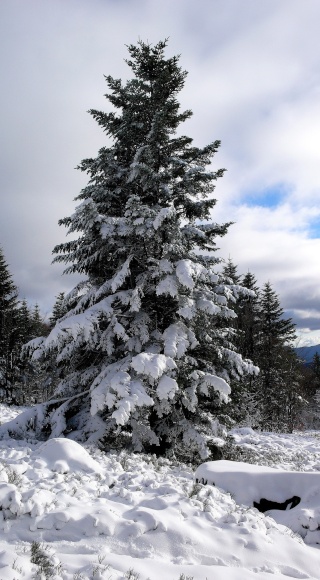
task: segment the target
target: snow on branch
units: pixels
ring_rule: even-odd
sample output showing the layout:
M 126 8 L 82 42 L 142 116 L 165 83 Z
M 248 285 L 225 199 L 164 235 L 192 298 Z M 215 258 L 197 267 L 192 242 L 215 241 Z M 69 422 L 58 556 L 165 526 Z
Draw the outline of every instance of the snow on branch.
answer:
M 178 385 L 175 379 L 172 378 L 166 375 L 163 375 L 160 379 L 157 389 L 157 394 L 160 400 L 161 399 L 173 399 L 176 393 L 179 389 Z
M 177 280 L 176 276 L 172 275 L 168 275 L 160 281 L 156 288 L 156 293 L 159 297 L 159 295 L 167 294 L 173 296 L 171 297 L 176 297 L 178 294 L 178 289 Z
M 164 351 L 165 355 L 180 359 L 186 352 L 190 345 L 188 337 L 188 329 L 183 323 L 171 324 L 163 333 L 164 339 Z M 193 344 L 196 339 L 193 334 Z
M 158 231 L 159 228 L 165 220 L 170 218 L 171 217 L 175 214 L 175 209 L 172 207 L 165 207 L 160 210 L 152 224 L 154 229 Z
M 221 311 L 220 307 L 212 302 L 212 300 L 210 300 L 204 297 L 201 297 L 197 302 L 197 307 L 201 310 L 205 312 L 210 315 L 219 315 Z
M 139 374 L 145 375 L 154 378 L 152 379 L 157 379 L 167 370 L 171 370 L 176 368 L 176 365 L 174 361 L 171 357 L 160 354 L 156 354 L 144 352 L 133 357 L 131 363 L 132 368 Z
M 176 273 L 180 283 L 184 286 L 192 290 L 194 287 L 196 279 L 201 278 L 205 279 L 205 278 L 208 273 L 207 269 L 199 263 L 195 263 L 188 259 L 179 260 L 176 264 Z
M 126 278 L 130 273 L 130 268 L 129 268 L 131 260 L 132 260 L 132 255 L 130 255 L 123 264 L 119 271 L 117 273 L 113 278 L 111 282 L 111 289 L 114 294 L 118 288 L 121 287 L 124 282 Z
M 220 400 L 224 402 L 228 402 L 231 389 L 227 382 L 222 378 L 212 374 L 197 370 L 193 372 L 190 376 L 191 378 L 195 379 L 201 392 L 208 396 L 209 394 L 208 388 L 211 387 L 219 394 Z
M 137 380 L 133 380 L 128 384 L 127 389 L 127 394 L 121 399 L 116 403 L 117 408 L 112 414 L 112 416 L 115 420 L 118 425 L 123 425 L 128 422 L 130 418 L 136 407 L 152 406 L 154 403 L 153 399 L 147 394 L 143 385 L 141 381 Z M 116 386 L 113 381 L 113 387 L 115 390 Z
M 103 411 L 107 408 L 111 411 L 113 411 L 111 417 L 115 420 L 118 425 L 124 425 L 130 418 L 136 407 L 151 406 L 154 404 L 153 399 L 148 395 L 142 382 L 138 379 L 132 379 L 128 371 L 130 367 L 129 360 L 129 356 L 124 359 L 109 365 L 103 369 L 93 382 L 91 390 L 91 409 L 90 411 L 92 416 L 96 415 L 99 411 Z
M 181 306 L 178 311 L 178 314 L 184 318 L 188 320 L 191 320 L 196 314 L 196 308 L 195 301 L 192 299 L 183 295 L 179 297 L 180 299 Z

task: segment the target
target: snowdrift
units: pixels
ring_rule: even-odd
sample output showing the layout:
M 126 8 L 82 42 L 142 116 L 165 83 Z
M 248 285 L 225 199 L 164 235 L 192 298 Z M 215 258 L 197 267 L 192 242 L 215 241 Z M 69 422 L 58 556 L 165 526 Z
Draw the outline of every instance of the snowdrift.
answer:
M 307 543 L 320 543 L 320 473 L 300 472 L 289 471 L 263 466 L 224 460 L 203 463 L 195 472 L 195 478 L 197 482 L 214 485 L 230 493 L 238 504 L 257 508 L 273 517 L 277 522 L 288 526 L 291 530 L 300 534 Z

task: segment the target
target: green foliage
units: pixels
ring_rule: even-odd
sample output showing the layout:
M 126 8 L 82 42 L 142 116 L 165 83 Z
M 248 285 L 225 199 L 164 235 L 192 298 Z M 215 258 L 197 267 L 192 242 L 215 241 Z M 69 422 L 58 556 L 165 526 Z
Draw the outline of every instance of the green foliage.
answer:
M 38 336 L 48 334 L 49 327 L 44 321 L 37 304 L 32 308 L 28 307 L 27 300 L 18 300 L 18 292 L 1 249 L 0 250 L 0 400 L 10 404 L 27 404 L 44 400 L 44 393 L 48 390 L 45 386 L 48 379 L 45 375 L 44 370 L 39 363 L 31 364 L 29 360 L 22 359 L 21 352 L 24 344 Z
M 256 398 L 261 410 L 261 424 L 264 429 L 279 431 L 286 430 L 291 431 L 294 427 L 300 401 L 302 401 L 299 391 L 298 368 L 299 363 L 291 345 L 295 337 L 295 327 L 291 319 L 284 318 L 279 298 L 272 288 L 270 283 L 266 283 L 261 292 L 259 302 L 260 313 L 259 318 L 257 349 L 257 361 L 260 371 L 256 386 L 257 394 Z
M 140 576 L 140 574 L 133 570 L 135 569 L 131 568 L 125 574 L 125 579 L 128 580 L 139 580 Z
M 18 293 L 2 251 L 0 247 L 0 390 L 3 398 L 11 396 L 11 384 L 13 380 L 17 338 L 18 332 L 17 307 L 17 299 Z
M 230 257 L 229 256 L 228 260 L 223 268 L 223 273 L 228 280 L 231 284 L 239 284 L 240 282 L 240 275 L 238 275 L 237 271 L 238 267 L 234 264 Z
M 52 313 L 49 320 L 50 328 L 53 328 L 56 323 L 67 311 L 67 306 L 65 300 L 65 296 L 64 292 L 60 292 L 56 298 L 56 299 L 55 303 L 53 307 Z
M 320 386 L 320 357 L 319 353 L 316 352 L 313 357 L 311 365 L 311 369 L 314 375 L 319 383 L 319 388 Z
M 41 543 L 34 541 L 31 545 L 31 563 L 37 566 L 38 569 L 34 578 L 38 578 L 42 574 L 46 580 L 48 580 L 56 575 L 56 567 L 52 561 L 52 558 L 48 551 L 48 547 Z
M 299 425 L 301 411 L 305 403 L 303 380 L 303 374 L 300 363 L 291 344 L 295 337 L 295 327 L 291 319 L 285 318 L 278 296 L 269 282 L 259 289 L 255 276 L 249 272 L 242 279 L 242 285 L 248 290 L 248 294 L 242 294 L 238 297 L 235 307 L 235 311 L 237 315 L 234 325 L 236 336 L 236 344 L 240 353 L 244 359 L 250 359 L 259 369 L 259 373 L 244 376 L 232 383 L 232 400 L 226 411 L 237 424 L 248 425 L 268 430 L 283 431 L 291 431 Z M 230 260 L 223 270 L 236 282 L 238 278 L 234 264 Z

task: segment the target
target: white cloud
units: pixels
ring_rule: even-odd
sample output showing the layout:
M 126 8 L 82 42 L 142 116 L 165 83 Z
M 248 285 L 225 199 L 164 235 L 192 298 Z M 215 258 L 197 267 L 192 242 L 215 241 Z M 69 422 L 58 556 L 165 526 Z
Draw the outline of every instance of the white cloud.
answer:
M 225 258 L 230 254 L 245 272 L 249 267 L 262 282 L 269 279 L 280 293 L 283 305 L 294 311 L 298 321 L 311 312 L 310 325 L 315 325 L 319 312 L 318 269 L 319 239 L 310 239 L 309 230 L 320 209 L 320 59 L 319 36 L 320 4 L 318 0 L 269 0 L 263 3 L 252 0 L 161 0 L 116 1 L 110 0 L 58 0 L 38 1 L 3 0 L 0 4 L 1 74 L 3 89 L 1 93 L 1 154 L 0 189 L 2 196 L 0 219 L 1 243 L 22 294 L 41 303 L 47 311 L 56 294 L 67 286 L 68 280 L 60 277 L 61 268 L 50 265 L 52 246 L 63 241 L 65 232 L 57 225 L 58 219 L 73 212 L 75 197 L 86 182 L 85 177 L 72 169 L 84 158 L 95 154 L 105 141 L 104 135 L 85 111 L 90 108 L 106 108 L 104 73 L 126 78 L 129 70 L 123 60 L 127 55 L 125 44 L 135 43 L 140 38 L 154 42 L 170 36 L 168 54 L 181 53 L 181 66 L 190 72 L 181 98 L 182 108 L 193 108 L 194 116 L 182 129 L 201 145 L 216 139 L 222 139 L 222 147 L 214 162 L 215 167 L 225 166 L 229 171 L 217 184 L 216 196 L 219 201 L 213 219 L 237 222 L 220 244 Z M 247 194 L 259 201 L 259 192 L 281 184 L 286 194 L 282 204 L 273 209 L 248 206 Z
M 320 329 L 320 315 L 319 306 L 320 300 L 319 271 L 320 239 L 312 239 L 308 237 L 308 229 L 307 225 L 310 217 L 320 214 L 320 208 L 296 208 L 287 203 L 276 208 L 271 209 L 267 208 L 242 206 L 235 208 L 231 216 L 236 223 L 230 227 L 229 234 L 219 241 L 222 255 L 231 257 L 238 266 L 239 273 L 245 273 L 249 270 L 256 275 L 260 286 L 269 280 L 280 295 L 282 306 L 293 314 L 299 326 L 313 328 L 316 323 Z M 226 215 L 230 208 L 226 207 Z

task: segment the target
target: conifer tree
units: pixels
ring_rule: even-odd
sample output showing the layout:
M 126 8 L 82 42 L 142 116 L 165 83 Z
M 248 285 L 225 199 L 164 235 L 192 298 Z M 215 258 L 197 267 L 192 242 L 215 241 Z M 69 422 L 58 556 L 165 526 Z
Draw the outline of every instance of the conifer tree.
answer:
M 0 247 L 0 377 L 1 397 L 7 402 L 11 402 L 11 386 L 13 378 L 14 366 L 14 353 L 17 331 L 17 297 L 18 293 L 2 250 Z
M 22 351 L 23 345 L 40 334 L 48 335 L 48 326 L 44 323 L 38 304 L 30 309 L 25 299 L 24 299 L 17 303 L 15 311 L 15 329 L 11 352 L 11 365 L 10 392 L 7 393 L 6 402 L 21 405 L 45 401 L 48 393 L 47 382 L 52 382 L 52 372 L 50 372 L 50 377 L 47 377 L 45 368 L 37 362 L 31 362 L 28 357 L 22 356 Z
M 31 327 L 30 331 L 31 337 L 29 338 L 34 338 L 38 336 L 46 336 L 49 332 L 49 324 L 45 322 L 44 318 L 40 311 L 39 305 L 36 303 L 31 312 Z
M 248 292 L 239 296 L 234 307 L 237 316 L 235 323 L 236 334 L 235 338 L 237 349 L 243 358 L 252 360 L 254 364 L 258 365 L 258 344 L 260 315 L 259 302 L 259 290 L 255 276 L 249 272 L 241 278 L 237 274 L 234 266 L 229 264 L 229 276 L 232 275 L 235 282 L 240 283 L 246 288 Z M 255 396 L 259 370 L 257 366 L 254 373 L 243 375 L 240 380 L 232 382 L 232 395 L 228 410 L 231 418 L 239 424 L 254 426 L 257 424 L 257 420 L 259 413 L 256 403 Z
M 67 307 L 65 303 L 65 294 L 64 292 L 60 292 L 56 298 L 56 300 L 53 307 L 52 313 L 49 319 L 49 322 L 51 329 L 55 324 L 63 315 L 67 313 Z
M 226 263 L 223 268 L 223 273 L 225 277 L 230 279 L 230 283 L 235 284 L 239 284 L 241 276 L 237 273 L 238 267 L 234 263 L 230 257 L 229 257 Z
M 257 354 L 255 360 L 259 367 L 260 371 L 256 390 L 257 402 L 261 412 L 262 428 L 273 430 L 282 430 L 290 427 L 293 410 L 288 410 L 286 401 L 290 400 L 290 406 L 293 400 L 300 401 L 299 395 L 295 396 L 297 388 L 297 384 L 291 380 L 293 375 L 292 368 L 298 369 L 298 359 L 292 350 L 292 342 L 295 337 L 295 326 L 290 318 L 286 319 L 278 297 L 268 281 L 261 290 L 259 305 L 260 310 L 257 345 Z
M 312 359 L 311 368 L 320 386 L 320 356 L 318 352 L 316 352 L 313 357 Z
M 238 326 L 239 332 L 238 337 L 239 343 L 239 350 L 244 358 L 248 358 L 254 361 L 257 359 L 257 355 L 258 339 L 260 324 L 259 290 L 255 276 L 249 271 L 242 279 L 241 284 L 251 292 L 239 298 L 237 311 L 238 317 Z M 253 380 L 249 375 L 248 380 Z
M 77 198 L 80 203 L 73 215 L 59 221 L 72 233 L 79 233 L 75 240 L 55 247 L 56 261 L 67 264 L 66 272 L 80 272 L 87 277 L 67 298 L 68 312 L 58 321 L 46 339 L 38 339 L 30 345 L 35 359 L 44 359 L 55 352 L 63 376 L 56 393 L 56 400 L 42 408 L 38 420 L 54 437 L 73 430 L 78 438 L 105 441 L 106 446 L 125 445 L 137 451 L 182 452 L 208 457 L 210 443 L 214 438 L 215 417 L 212 411 L 212 402 L 226 402 L 230 392 L 229 381 L 252 369 L 234 350 L 231 323 L 235 315 L 228 302 L 233 293 L 232 285 L 224 283 L 224 276 L 216 273 L 215 238 L 226 234 L 228 225 L 208 222 L 216 200 L 212 197 L 215 181 L 223 175 L 223 170 L 212 171 L 208 167 L 220 144 L 218 140 L 202 148 L 194 146 L 191 138 L 176 133 L 180 124 L 191 116 L 191 111 L 180 112 L 177 95 L 184 85 L 186 74 L 178 65 L 179 57 L 165 58 L 166 41 L 153 46 L 139 42 L 137 46 L 128 46 L 130 57 L 127 63 L 135 77 L 124 84 L 118 79 L 106 77 L 109 93 L 105 96 L 116 111 L 106 113 L 91 109 L 90 113 L 113 143 L 99 150 L 97 158 L 81 161 L 80 170 L 88 173 L 89 182 Z
M 31 365 L 29 361 L 25 362 L 21 359 L 21 352 L 22 346 L 35 336 L 31 331 L 31 316 L 29 308 L 25 299 L 21 300 L 23 301 L 17 303 L 17 307 L 15 311 L 16 329 L 12 359 L 14 372 L 12 373 L 11 392 L 10 402 L 14 402 L 16 404 L 23 404 L 29 401 L 28 393 L 29 389 L 27 378 L 28 374 L 27 369 L 31 368 Z
M 22 299 L 18 305 L 18 312 L 17 310 L 19 333 L 19 341 L 21 345 L 27 343 L 30 339 L 36 337 L 32 333 L 32 319 L 30 309 L 26 300 L 27 299 Z
M 300 372 L 302 375 L 302 383 L 303 395 L 306 401 L 305 408 L 303 412 L 302 422 L 304 427 L 308 429 L 314 429 L 319 430 L 320 426 L 320 356 L 317 351 L 313 356 L 311 364 L 306 364 L 304 361 L 300 360 Z

